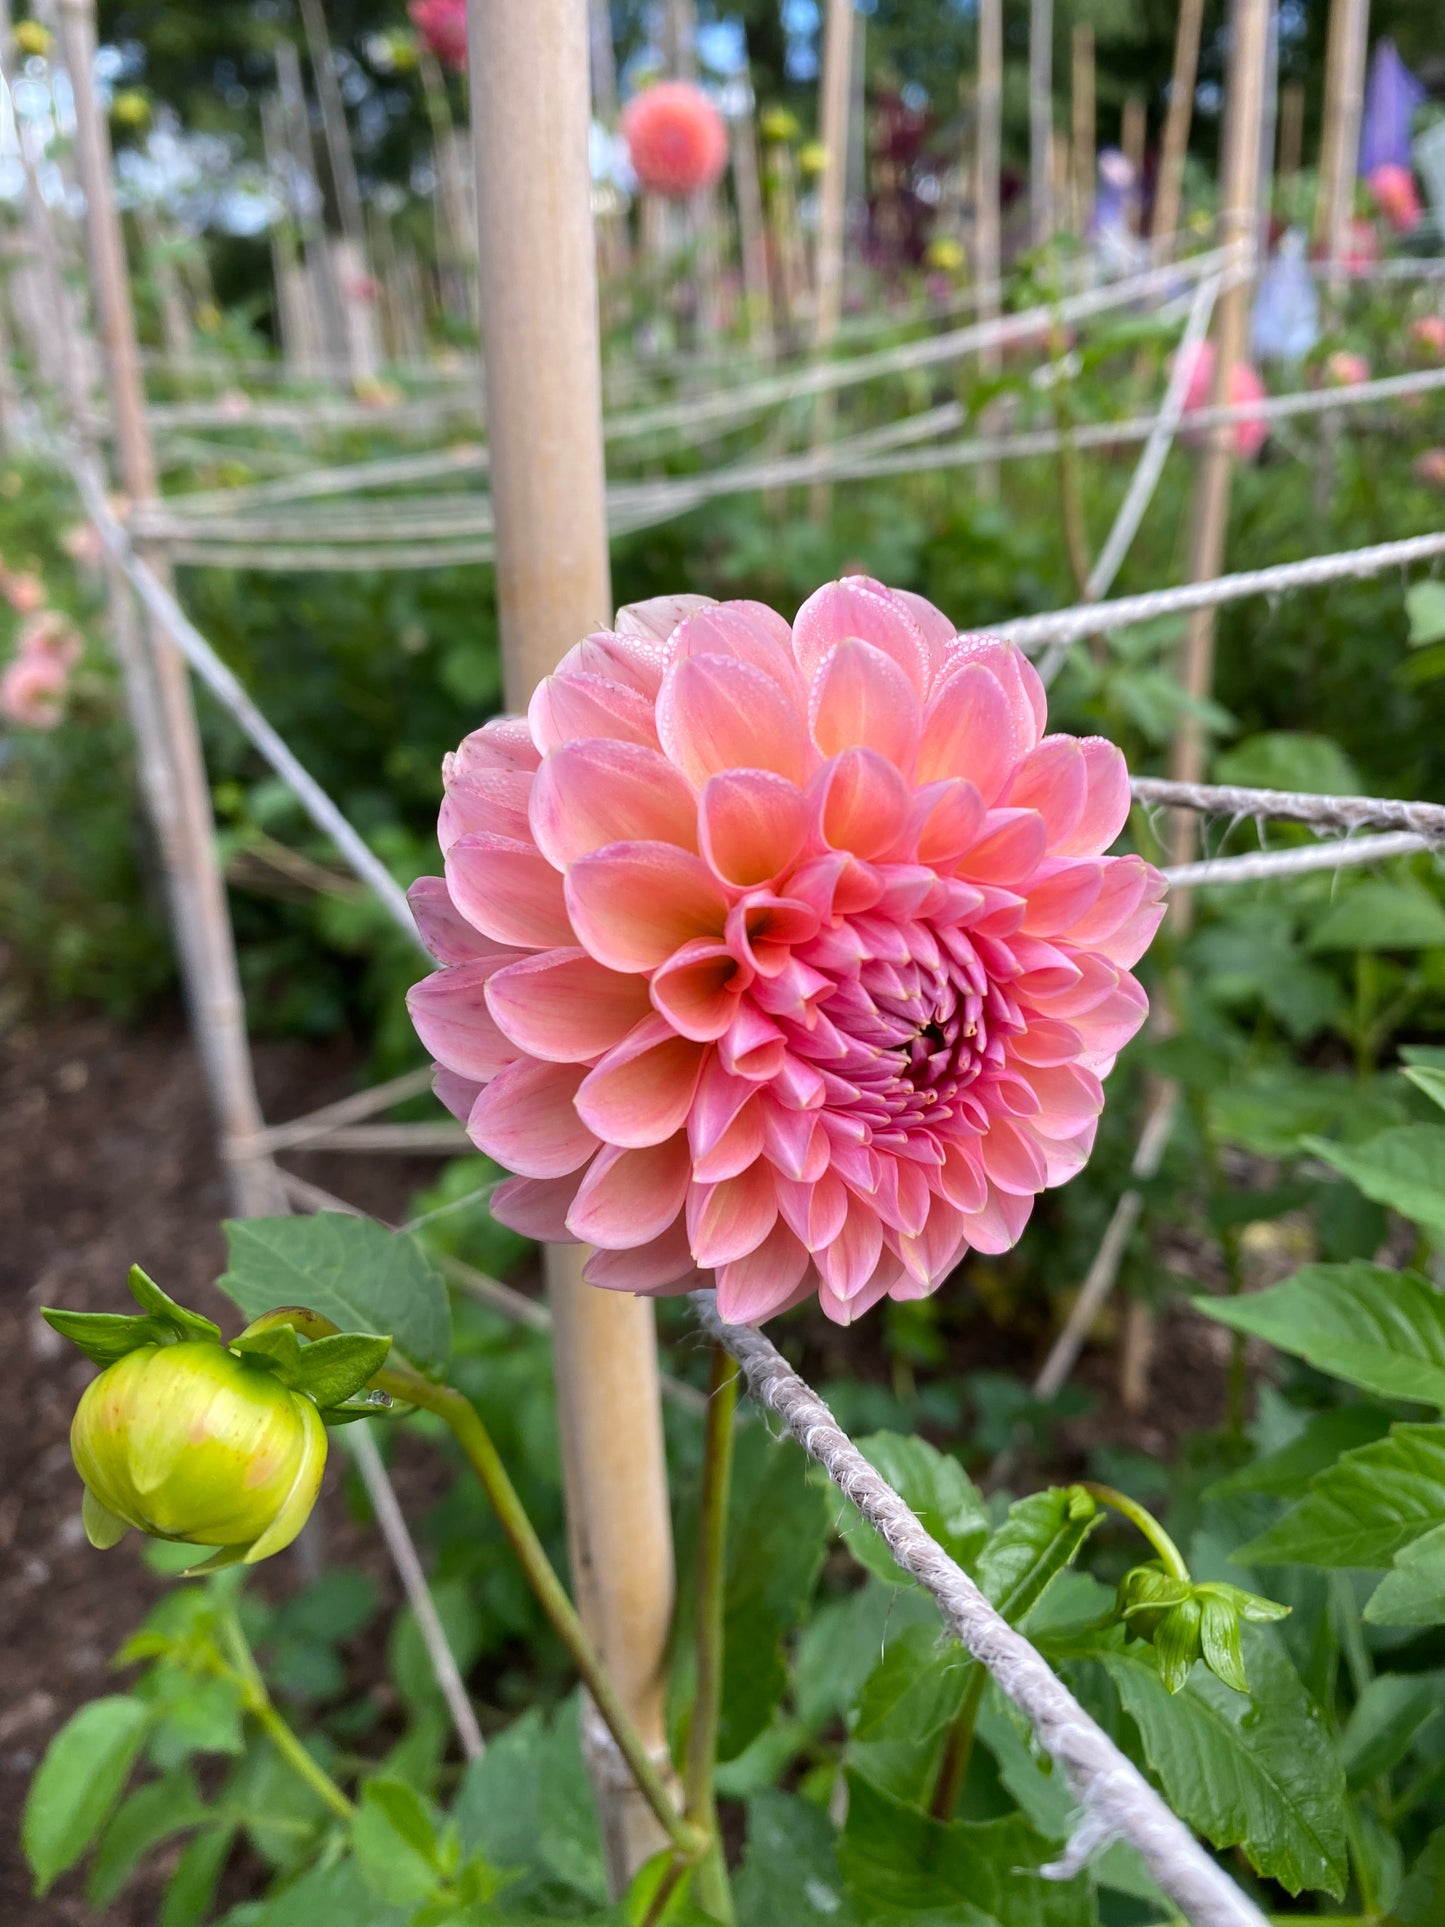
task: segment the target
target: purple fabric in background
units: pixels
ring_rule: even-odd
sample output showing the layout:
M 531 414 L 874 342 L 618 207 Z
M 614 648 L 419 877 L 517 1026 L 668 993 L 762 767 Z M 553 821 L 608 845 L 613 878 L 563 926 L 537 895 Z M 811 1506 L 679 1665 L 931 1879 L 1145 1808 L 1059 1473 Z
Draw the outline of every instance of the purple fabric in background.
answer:
M 1376 45 L 1367 82 L 1361 126 L 1358 172 L 1364 178 L 1383 165 L 1411 166 L 1411 125 L 1413 114 L 1426 98 L 1426 89 L 1402 61 L 1392 40 L 1384 37 Z

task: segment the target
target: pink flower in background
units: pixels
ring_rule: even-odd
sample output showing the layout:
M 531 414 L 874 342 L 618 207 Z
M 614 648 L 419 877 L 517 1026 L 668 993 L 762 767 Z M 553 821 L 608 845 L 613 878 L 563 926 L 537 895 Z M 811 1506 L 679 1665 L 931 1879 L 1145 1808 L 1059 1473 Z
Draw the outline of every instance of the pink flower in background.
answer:
M 1185 417 L 1209 408 L 1212 402 L 1215 361 L 1215 350 L 1212 341 L 1206 340 L 1186 351 L 1189 371 L 1185 400 Z M 1266 389 L 1260 376 L 1248 361 L 1235 360 L 1229 371 L 1228 404 L 1233 407 L 1245 407 L 1265 399 Z M 1239 419 L 1232 431 L 1236 451 L 1244 460 L 1253 459 L 1269 435 L 1265 416 L 1252 414 Z
M 466 0 L 410 0 L 408 16 L 426 47 L 442 64 L 460 72 L 465 71 L 467 60 Z
M 1419 226 L 1423 210 L 1413 174 L 1410 169 L 1397 163 L 1386 162 L 1373 169 L 1367 178 L 1366 185 L 1379 210 L 1396 233 L 1407 233 Z
M 1362 384 L 1370 380 L 1370 369 L 1368 361 L 1361 355 L 1352 351 L 1341 350 L 1330 354 L 1325 364 L 1325 375 L 1328 385 L 1345 387 Z
M 1435 447 L 1422 453 L 1413 465 L 1413 472 L 1417 480 L 1433 488 L 1445 488 L 1445 448 Z
M 45 610 L 27 620 L 21 627 L 18 638 L 18 650 L 22 656 L 39 657 L 57 663 L 63 671 L 68 671 L 80 659 L 82 644 L 79 636 L 67 618 L 52 610 Z
M 1429 315 L 1413 319 L 1410 328 L 1411 341 L 1419 348 L 1434 358 L 1445 359 L 1445 316 Z
M 61 536 L 61 545 L 64 551 L 79 567 L 96 568 L 104 557 L 104 542 L 98 530 L 90 522 L 82 522 L 74 525 Z
M 39 577 L 29 572 L 11 572 L 0 566 L 0 593 L 13 610 L 22 615 L 32 615 L 44 605 L 45 589 Z
M 448 758 L 439 832 L 447 875 L 418 881 L 410 900 L 440 970 L 410 992 L 412 1020 L 438 1063 L 437 1090 L 479 1146 L 518 1174 L 493 1195 L 496 1216 L 530 1236 L 593 1244 L 585 1273 L 595 1284 L 654 1295 L 715 1279 L 724 1316 L 755 1323 L 815 1293 L 829 1317 L 846 1323 L 881 1298 L 929 1294 L 969 1248 L 1001 1253 L 1020 1237 L 1038 1192 L 1072 1178 L 1089 1156 L 1103 1099 L 1101 1080 L 1146 1015 L 1146 996 L 1130 972 L 1162 916 L 1160 875 L 1138 857 L 1104 857 L 1128 816 L 1124 758 L 1104 740 L 1045 735 L 1045 693 L 1033 668 L 1010 643 L 965 635 L 923 599 L 854 576 L 819 589 L 789 624 L 762 604 L 683 597 L 638 605 L 574 648 L 534 695 L 527 718 L 491 721 Z
M 1369 221 L 1356 219 L 1348 224 L 1341 258 L 1345 273 L 1353 275 L 1364 275 L 1374 267 L 1379 257 L 1379 241 L 1373 225 Z
M 653 83 L 634 97 L 622 115 L 621 128 L 635 173 L 644 188 L 667 197 L 684 198 L 713 186 L 721 176 L 728 157 L 728 135 L 722 116 L 702 89 L 688 81 Z
M 43 654 L 19 654 L 11 661 L 0 675 L 0 714 L 13 723 L 29 728 L 48 729 L 55 727 L 62 715 L 67 676 L 64 664 Z

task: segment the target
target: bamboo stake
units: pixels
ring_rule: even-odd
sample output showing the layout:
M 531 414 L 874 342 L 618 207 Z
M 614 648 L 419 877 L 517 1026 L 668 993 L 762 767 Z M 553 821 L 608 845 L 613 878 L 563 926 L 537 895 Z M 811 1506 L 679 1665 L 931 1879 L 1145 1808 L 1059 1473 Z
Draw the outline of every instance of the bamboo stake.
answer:
M 853 0 L 827 0 L 821 81 L 820 129 L 826 157 L 818 186 L 819 220 L 816 256 L 813 346 L 817 354 L 826 356 L 834 341 L 841 321 L 847 200 L 848 123 L 852 89 Z M 813 413 L 812 447 L 820 451 L 830 439 L 836 408 L 835 396 L 819 396 Z M 810 516 L 819 524 L 827 518 L 831 503 L 831 487 L 820 479 L 810 489 Z
M 1258 231 L 1263 245 L 1267 247 L 1274 193 L 1274 163 L 1279 111 L 1279 0 L 1270 0 L 1268 17 L 1265 71 L 1263 78 L 1257 192 L 1259 223 Z
M 135 209 L 136 219 L 145 253 L 146 263 L 156 286 L 166 357 L 174 363 L 185 362 L 191 351 L 190 324 L 181 286 L 172 260 L 166 252 L 165 238 L 154 206 L 141 201 Z
M 1147 139 L 1147 108 L 1144 98 L 1137 94 L 1131 94 L 1124 100 L 1121 119 L 1121 151 L 1130 165 L 1134 184 L 1129 224 L 1137 233 L 1140 220 L 1141 198 Z
M 362 199 L 343 101 L 337 79 L 324 11 L 319 0 L 298 0 L 322 117 L 323 131 L 343 235 L 365 263 L 365 231 Z
M 1001 215 L 1000 194 L 1003 58 L 1002 0 L 980 0 L 978 19 L 978 75 L 976 101 L 976 141 L 974 282 L 979 291 L 977 321 L 984 326 L 998 317 L 1001 252 Z M 999 493 L 999 471 L 996 463 L 984 463 L 978 470 L 978 493 L 982 500 L 994 500 Z M 996 377 L 1002 364 L 999 349 L 987 346 L 980 351 L 979 369 L 985 379 Z
M 321 365 L 329 374 L 346 368 L 346 336 L 344 316 L 334 278 L 324 223 L 319 213 L 298 207 L 307 275 L 311 285 L 311 304 L 320 324 Z M 280 120 L 293 165 L 302 181 L 316 188 L 312 139 L 297 49 L 288 39 L 276 42 L 275 57 L 281 113 Z
M 1289 80 L 1281 87 L 1277 171 L 1281 191 L 1288 191 L 1299 174 L 1302 159 L 1305 94 L 1303 82 Z
M 176 794 L 178 822 L 170 853 L 173 910 L 194 1030 L 221 1135 L 221 1150 L 238 1213 L 255 1216 L 285 1207 L 270 1159 L 251 1148 L 262 1123 L 246 1032 L 244 1007 L 223 879 L 219 865 L 201 742 L 186 665 L 164 632 L 152 625 L 150 636 L 153 671 Z M 60 29 L 74 97 L 79 165 L 85 194 L 93 279 L 107 362 L 116 449 L 124 488 L 134 503 L 149 503 L 158 495 L 118 212 L 112 188 L 108 128 L 92 86 L 96 48 L 94 0 L 59 0 Z
M 1343 263 L 1353 209 L 1364 86 L 1369 0 L 1332 0 L 1327 61 L 1325 118 L 1315 225 L 1315 240 L 1325 246 L 1330 265 L 1329 287 L 1337 301 L 1343 286 Z
M 1034 247 L 1044 246 L 1052 236 L 1054 223 L 1053 184 L 1053 123 L 1052 118 L 1053 0 L 1031 0 L 1029 55 L 1029 88 L 1031 237 Z
M 614 39 L 609 0 L 588 0 L 589 44 L 592 109 L 595 117 L 606 126 L 613 126 L 618 116 L 618 85 Z
M 612 603 L 605 517 L 597 302 L 588 161 L 589 103 L 586 12 L 568 0 L 469 0 L 485 372 L 497 539 L 496 577 L 508 702 L 518 710 L 568 645 L 610 617 Z M 647 1300 L 592 1289 L 582 1282 L 576 1247 L 547 1253 L 573 1575 L 580 1610 L 631 1718 L 660 1763 L 666 1762 L 662 1678 L 674 1583 L 652 1306 Z M 664 1834 L 609 1743 L 588 1720 L 587 1745 L 612 1884 L 619 1893 L 632 1872 L 664 1844 Z
M 696 37 L 696 0 L 664 0 L 663 26 L 664 38 L 664 57 L 669 73 L 680 79 L 695 80 L 697 73 Z
M 766 238 L 760 183 L 753 95 L 750 80 L 741 83 L 746 90 L 746 104 L 731 122 L 731 155 L 739 225 L 741 264 L 750 346 L 761 358 L 770 358 L 773 346 Z
M 1096 104 L 1095 99 L 1095 52 L 1093 27 L 1086 23 L 1076 23 L 1072 35 L 1073 223 L 1075 234 L 1082 238 L 1087 232 L 1094 205 Z
M 284 107 L 278 96 L 270 95 L 261 100 L 261 123 L 267 171 L 275 183 L 287 186 L 285 219 L 272 222 L 270 236 L 280 339 L 286 363 L 295 372 L 309 369 L 321 356 L 321 324 L 314 305 L 314 286 L 298 256 L 294 227 L 295 213 L 287 181 L 289 152 L 284 123 Z
M 1197 74 L 1203 15 L 1203 0 L 1180 0 L 1168 105 L 1151 228 L 1151 243 L 1155 262 L 1161 264 L 1172 255 L 1181 211 L 1183 180 Z

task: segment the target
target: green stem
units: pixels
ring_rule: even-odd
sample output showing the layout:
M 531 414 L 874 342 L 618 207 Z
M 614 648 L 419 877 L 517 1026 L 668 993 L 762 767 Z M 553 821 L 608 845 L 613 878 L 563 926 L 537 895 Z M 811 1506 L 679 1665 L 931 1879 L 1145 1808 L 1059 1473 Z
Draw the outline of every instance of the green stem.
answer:
M 718 1827 L 714 1777 L 723 1672 L 727 1517 L 740 1367 L 720 1345 L 712 1353 L 700 1501 L 695 1638 L 696 1680 L 685 1762 L 685 1817 L 708 1836 L 710 1844 L 696 1870 L 695 1896 L 702 1909 L 730 1927 L 735 1917 Z
M 570 1654 L 578 1672 L 626 1762 L 639 1789 L 679 1856 L 694 1861 L 708 1844 L 704 1833 L 677 1811 L 664 1780 L 614 1686 L 601 1657 L 551 1563 L 484 1424 L 472 1403 L 454 1387 L 437 1384 L 404 1365 L 387 1365 L 369 1383 L 404 1404 L 432 1411 L 447 1424 L 484 1490 L 542 1608 Z M 330 1335 L 338 1329 L 328 1318 L 302 1308 L 287 1307 L 266 1315 L 252 1329 L 271 1323 L 288 1323 L 301 1335 L 313 1338 Z
M 1086 1481 L 1081 1484 L 1096 1500 L 1118 1512 L 1132 1523 L 1150 1543 L 1168 1574 L 1185 1584 L 1192 1583 L 1190 1573 L 1181 1553 L 1164 1528 L 1144 1506 L 1109 1485 Z
M 341 1788 L 311 1755 L 275 1705 L 234 1613 L 227 1613 L 222 1622 L 222 1636 L 232 1661 L 231 1671 L 242 1688 L 245 1710 L 256 1719 L 282 1758 L 301 1779 L 305 1781 L 339 1820 L 350 1823 L 356 1808 Z
M 933 1819 L 946 1823 L 952 1820 L 961 1791 L 966 1781 L 972 1753 L 977 1716 L 987 1679 L 986 1669 L 975 1661 L 963 1701 L 949 1731 L 929 1809 Z

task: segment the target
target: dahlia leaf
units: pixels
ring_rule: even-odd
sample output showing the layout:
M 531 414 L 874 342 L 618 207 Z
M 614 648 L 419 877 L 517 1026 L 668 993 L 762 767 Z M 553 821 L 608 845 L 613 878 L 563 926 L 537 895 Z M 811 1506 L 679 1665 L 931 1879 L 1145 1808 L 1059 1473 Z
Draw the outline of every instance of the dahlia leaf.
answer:
M 249 1320 L 284 1304 L 307 1307 L 329 1319 L 345 1333 L 392 1333 L 396 1353 L 433 1377 L 444 1372 L 451 1349 L 450 1308 L 444 1281 L 413 1238 L 389 1231 L 370 1220 L 339 1213 L 320 1213 L 305 1217 L 258 1218 L 226 1223 L 230 1266 L 218 1284 Z
M 958 1461 L 919 1438 L 881 1432 L 858 1441 L 863 1454 L 914 1511 L 926 1531 L 960 1564 L 971 1567 L 987 1540 L 991 1521 L 984 1501 Z M 854 1557 L 876 1576 L 893 1585 L 911 1584 L 895 1563 L 884 1542 L 850 1505 L 840 1528 Z
M 733 1881 L 737 1917 L 752 1927 L 857 1927 L 858 1916 L 844 1888 L 837 1856 L 838 1836 L 828 1816 L 807 1800 L 777 1791 L 766 1791 L 748 1802 L 747 1846 L 742 1866 Z
M 1445 1523 L 1445 1425 L 1397 1424 L 1386 1438 L 1343 1455 L 1332 1467 L 1316 1475 L 1306 1496 L 1271 1527 L 1232 1555 L 1238 1565 L 1311 1564 L 1326 1567 L 1386 1568 L 1409 1546 Z
M 1100 1515 L 1098 1505 L 1082 1487 L 1050 1488 L 1017 1501 L 982 1550 L 978 1564 L 978 1580 L 986 1596 L 1011 1624 L 1021 1621 L 1048 1589 L 1054 1578 L 1071 1564 Z
M 935 1780 L 946 1734 L 962 1704 L 974 1664 L 963 1649 L 951 1641 L 941 1645 L 937 1624 L 914 1627 L 888 1640 L 882 1657 L 865 1684 L 848 1744 L 847 1763 L 865 1774 L 871 1783 L 898 1798 L 923 1805 Z
M 1220 1849 L 1239 1845 L 1258 1872 L 1277 1881 L 1293 1895 L 1308 1887 L 1339 1897 L 1344 1891 L 1347 1866 L 1344 1775 L 1325 1721 L 1274 1637 L 1251 1629 L 1244 1634 L 1251 1695 L 1239 1694 L 1205 1668 L 1196 1668 L 1181 1692 L 1170 1694 L 1152 1655 L 1141 1646 L 1099 1647 L 1093 1655 L 1103 1664 L 1140 1732 L 1145 1757 L 1173 1810 Z
M 1397 1273 L 1361 1260 L 1347 1263 L 1307 1266 L 1288 1280 L 1260 1292 L 1228 1300 L 1196 1298 L 1195 1307 L 1235 1329 L 1263 1339 L 1329 1373 L 1382 1397 L 1421 1401 L 1445 1409 L 1445 1299 L 1423 1279 L 1409 1272 Z
M 37 1892 L 43 1895 L 59 1875 L 77 1862 L 111 1815 L 139 1752 L 150 1720 L 149 1708 L 130 1695 L 108 1695 L 85 1704 L 53 1737 L 29 1790 L 21 1825 L 22 1845 L 36 1879 Z
M 1301 1148 L 1324 1159 L 1359 1188 L 1369 1198 L 1428 1228 L 1438 1239 L 1445 1239 L 1445 1126 L 1414 1124 L 1385 1130 L 1351 1148 L 1309 1136 L 1301 1140 Z

